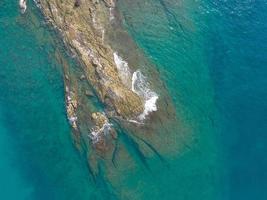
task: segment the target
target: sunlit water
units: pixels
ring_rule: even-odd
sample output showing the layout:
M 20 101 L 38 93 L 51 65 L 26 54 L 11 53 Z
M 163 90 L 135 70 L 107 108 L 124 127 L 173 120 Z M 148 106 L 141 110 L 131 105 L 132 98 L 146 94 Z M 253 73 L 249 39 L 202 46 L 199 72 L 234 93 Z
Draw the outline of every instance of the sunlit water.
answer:
M 180 152 L 174 152 L 170 155 L 162 155 L 164 161 L 152 158 L 148 161 L 149 168 L 143 166 L 140 159 L 136 159 L 136 168 L 131 171 L 116 171 L 116 180 L 112 184 L 106 183 L 101 175 L 94 183 L 89 174 L 85 158 L 74 148 L 64 106 L 64 93 L 61 67 L 55 58 L 56 47 L 62 49 L 62 45 L 42 19 L 38 11 L 31 2 L 25 15 L 21 16 L 16 1 L 2 0 L 0 4 L 0 84 L 1 91 L 0 104 L 0 183 L 1 199 L 155 199 L 266 199 L 267 179 L 266 175 L 267 161 L 265 157 L 266 148 L 267 96 L 266 82 L 267 68 L 266 46 L 267 40 L 266 10 L 267 6 L 266 1 L 222 1 L 130 0 L 119 1 L 119 9 L 125 19 L 124 24 L 144 55 L 152 62 L 158 71 L 175 106 L 176 115 L 188 130 L 190 141 Z M 176 125 L 170 128 L 174 133 L 179 131 Z M 126 142 L 131 150 L 132 142 Z M 72 64 L 71 59 L 65 58 Z M 162 91 L 155 91 L 160 95 Z

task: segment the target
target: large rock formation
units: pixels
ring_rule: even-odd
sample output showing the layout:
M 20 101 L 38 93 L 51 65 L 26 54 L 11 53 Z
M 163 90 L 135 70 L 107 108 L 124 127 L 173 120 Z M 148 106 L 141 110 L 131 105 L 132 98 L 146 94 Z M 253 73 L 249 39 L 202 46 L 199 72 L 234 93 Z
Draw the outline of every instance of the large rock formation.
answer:
M 82 0 L 78 1 L 68 0 L 47 0 L 38 2 L 44 14 L 47 18 L 61 33 L 66 44 L 70 47 L 72 51 L 76 53 L 83 66 L 85 75 L 88 80 L 93 86 L 100 100 L 110 108 L 114 109 L 117 115 L 125 119 L 134 119 L 142 113 L 144 109 L 144 103 L 142 99 L 126 85 L 122 81 L 120 77 L 115 63 L 113 57 L 114 52 L 111 48 L 105 41 L 105 27 L 110 21 L 110 10 L 115 4 L 113 0 L 87 0 L 89 1 Z
M 122 42 L 129 46 L 125 48 L 133 55 L 132 60 L 137 60 L 140 67 L 137 52 L 134 52 L 135 46 L 130 41 L 127 35 L 122 34 L 123 30 L 116 30 L 116 27 L 121 25 L 114 23 L 110 26 L 112 20 L 119 18 L 114 11 L 115 4 L 114 0 L 41 0 L 37 3 L 46 18 L 59 32 L 66 45 L 76 56 L 82 67 L 69 65 L 61 56 L 59 52 L 57 58 L 63 66 L 67 114 L 70 123 L 73 129 L 74 142 L 78 149 L 87 153 L 88 164 L 90 173 L 94 176 L 98 174 L 101 165 L 105 165 L 107 172 L 107 177 L 112 183 L 116 183 L 118 179 L 114 174 L 121 170 L 129 170 L 136 165 L 134 153 L 147 167 L 146 158 L 154 154 L 162 159 L 158 151 L 168 149 L 177 148 L 181 147 L 175 143 L 180 141 L 174 133 L 172 128 L 166 129 L 174 125 L 166 123 L 166 119 L 175 119 L 174 109 L 169 98 L 163 98 L 159 105 L 159 111 L 152 116 L 150 116 L 149 123 L 144 123 L 145 116 L 149 113 L 157 110 L 156 103 L 158 95 L 151 90 L 148 83 L 140 70 L 128 68 L 128 60 L 131 67 L 136 67 L 134 62 L 130 62 L 129 56 L 126 63 L 117 53 L 114 49 L 119 51 L 125 47 L 120 47 Z M 98 98 L 105 106 L 99 105 L 96 99 L 98 105 L 94 106 L 95 94 L 99 97 Z M 107 39 L 112 40 L 111 32 L 117 36 L 112 39 L 119 37 L 119 43 L 117 39 L 112 42 L 112 48 Z M 153 81 L 160 85 L 160 82 L 155 73 L 150 73 L 153 78 Z M 133 151 L 127 147 L 131 144 Z M 129 55 L 126 50 L 123 55 Z M 105 37 L 107 30 L 109 35 Z M 114 43 L 120 44 L 117 47 Z M 117 161 L 121 162 L 117 165 Z

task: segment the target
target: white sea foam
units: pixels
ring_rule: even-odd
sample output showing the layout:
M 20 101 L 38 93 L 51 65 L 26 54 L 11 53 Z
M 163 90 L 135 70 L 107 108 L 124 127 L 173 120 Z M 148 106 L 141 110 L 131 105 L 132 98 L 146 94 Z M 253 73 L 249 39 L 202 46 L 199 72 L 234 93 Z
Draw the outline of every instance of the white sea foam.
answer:
M 145 124 L 142 122 L 136 121 L 138 120 L 128 119 L 130 120 L 126 120 L 129 122 L 140 125 L 141 125 Z
M 157 108 L 156 103 L 159 97 L 158 94 L 151 90 L 145 76 L 142 74 L 140 70 L 135 71 L 131 76 L 131 74 L 130 69 L 127 62 L 122 59 L 118 54 L 119 53 L 115 52 L 113 54 L 115 63 L 117 67 L 119 74 L 120 77 L 123 83 L 144 100 L 145 104 L 144 105 L 144 109 L 143 113 L 139 115 L 138 119 L 142 121 L 143 120 L 145 119 L 148 114 L 154 111 L 157 111 Z M 136 122 L 133 120 L 128 120 L 131 122 Z M 132 79 L 132 81 L 131 82 L 128 80 Z
M 19 6 L 22 14 L 25 13 L 25 12 L 27 8 L 27 4 L 26 0 L 19 0 Z
M 93 143 L 97 143 L 101 137 L 101 136 L 105 135 L 104 136 L 108 135 L 110 130 L 113 125 L 110 123 L 106 122 L 100 129 L 96 130 L 92 129 L 89 135 L 89 136 L 91 139 Z
M 105 37 L 105 30 L 103 28 L 101 31 L 102 37 L 101 35 L 102 43 L 104 43 Z
M 66 101 L 67 115 L 69 122 L 73 128 L 77 130 L 77 118 L 78 120 L 76 113 L 74 112 L 68 112 L 73 109 L 73 103 L 72 105 L 73 98 L 72 100 L 73 93 L 70 91 L 68 86 L 67 85 L 65 89 L 66 91 Z
M 33 0 L 37 7 L 40 8 L 41 8 L 40 1 L 41 0 Z
M 138 118 L 141 120 L 144 120 L 148 114 L 152 112 L 157 111 L 157 107 L 156 103 L 159 97 L 157 93 L 156 93 L 150 89 L 149 84 L 146 80 L 146 77 L 142 74 L 140 70 L 138 70 L 134 72 L 132 76 L 132 91 L 133 91 L 144 99 L 145 103 L 144 108 L 144 110 L 142 114 L 140 114 Z
M 122 59 L 118 54 L 119 53 L 115 52 L 113 54 L 115 63 L 117 67 L 119 74 L 120 77 L 123 83 L 124 84 L 129 87 L 130 87 L 131 82 L 130 84 L 129 80 L 131 79 L 131 73 L 127 62 Z
M 115 19 L 114 13 L 114 9 L 115 8 L 111 7 L 109 9 L 109 20 L 112 21 Z

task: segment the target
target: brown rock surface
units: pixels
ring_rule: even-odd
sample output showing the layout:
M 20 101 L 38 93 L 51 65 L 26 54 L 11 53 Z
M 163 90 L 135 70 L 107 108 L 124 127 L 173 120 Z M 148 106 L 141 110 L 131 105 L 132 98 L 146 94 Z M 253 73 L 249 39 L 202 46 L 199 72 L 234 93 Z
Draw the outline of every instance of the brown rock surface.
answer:
M 115 3 L 113 0 L 85 1 L 81 1 L 80 6 L 75 9 L 73 7 L 73 0 L 67 0 L 63 1 L 59 0 L 47 0 L 40 2 L 43 13 L 48 19 L 61 33 L 66 44 L 77 54 L 79 59 L 82 63 L 86 77 L 96 90 L 97 94 L 101 101 L 111 107 L 113 107 L 118 115 L 126 119 L 135 118 L 143 112 L 144 104 L 141 98 L 123 83 L 119 76 L 113 57 L 113 51 L 109 45 L 105 41 L 105 26 L 109 21 L 109 8 L 114 7 Z
M 98 112 L 94 112 L 96 113 L 92 113 L 91 118 L 95 125 L 92 129 L 90 134 L 93 144 L 95 144 L 95 147 L 102 152 L 108 151 L 108 149 L 112 149 L 110 147 L 112 140 L 116 139 L 117 135 L 111 124 L 110 124 L 108 119 L 104 113 Z
M 70 91 L 70 90 L 67 85 L 66 88 L 66 106 L 68 118 L 70 123 L 72 127 L 76 130 L 78 129 L 77 122 L 77 117 L 76 112 L 78 105 L 77 97 L 76 96 L 74 92 Z

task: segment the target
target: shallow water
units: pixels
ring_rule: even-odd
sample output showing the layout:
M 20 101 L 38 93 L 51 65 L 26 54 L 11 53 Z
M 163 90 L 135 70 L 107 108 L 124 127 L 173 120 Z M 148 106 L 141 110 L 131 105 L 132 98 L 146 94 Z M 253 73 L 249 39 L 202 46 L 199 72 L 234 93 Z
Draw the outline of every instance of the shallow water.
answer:
M 44 22 L 38 11 L 31 2 L 25 15 L 20 16 L 16 0 L 2 0 L 0 4 L 0 85 L 1 90 L 0 105 L 0 191 L 3 199 L 150 199 L 260 199 L 266 199 L 267 176 L 265 172 L 267 161 L 264 156 L 266 149 L 265 137 L 267 116 L 266 69 L 267 58 L 265 53 L 267 41 L 266 15 L 264 11 L 267 6 L 267 1 L 189 1 L 163 0 L 129 0 L 119 1 L 119 9 L 125 20 L 124 24 L 142 52 L 150 60 L 157 71 L 172 100 L 179 123 L 167 128 L 173 134 L 183 132 L 188 139 L 184 147 L 177 152 L 167 152 L 147 159 L 137 151 L 137 144 L 123 134 L 120 139 L 125 145 L 129 154 L 134 159 L 134 165 L 130 171 L 119 167 L 114 171 L 102 170 L 94 183 L 90 175 L 85 158 L 75 147 L 72 141 L 71 132 L 66 116 L 64 102 L 64 90 L 61 67 L 55 55 L 55 51 L 63 49 L 62 44 Z M 70 57 L 62 55 L 70 65 L 75 65 Z M 138 66 L 150 78 L 145 66 Z M 114 180 L 110 183 L 106 178 L 105 173 Z M 163 91 L 156 91 L 161 99 Z

